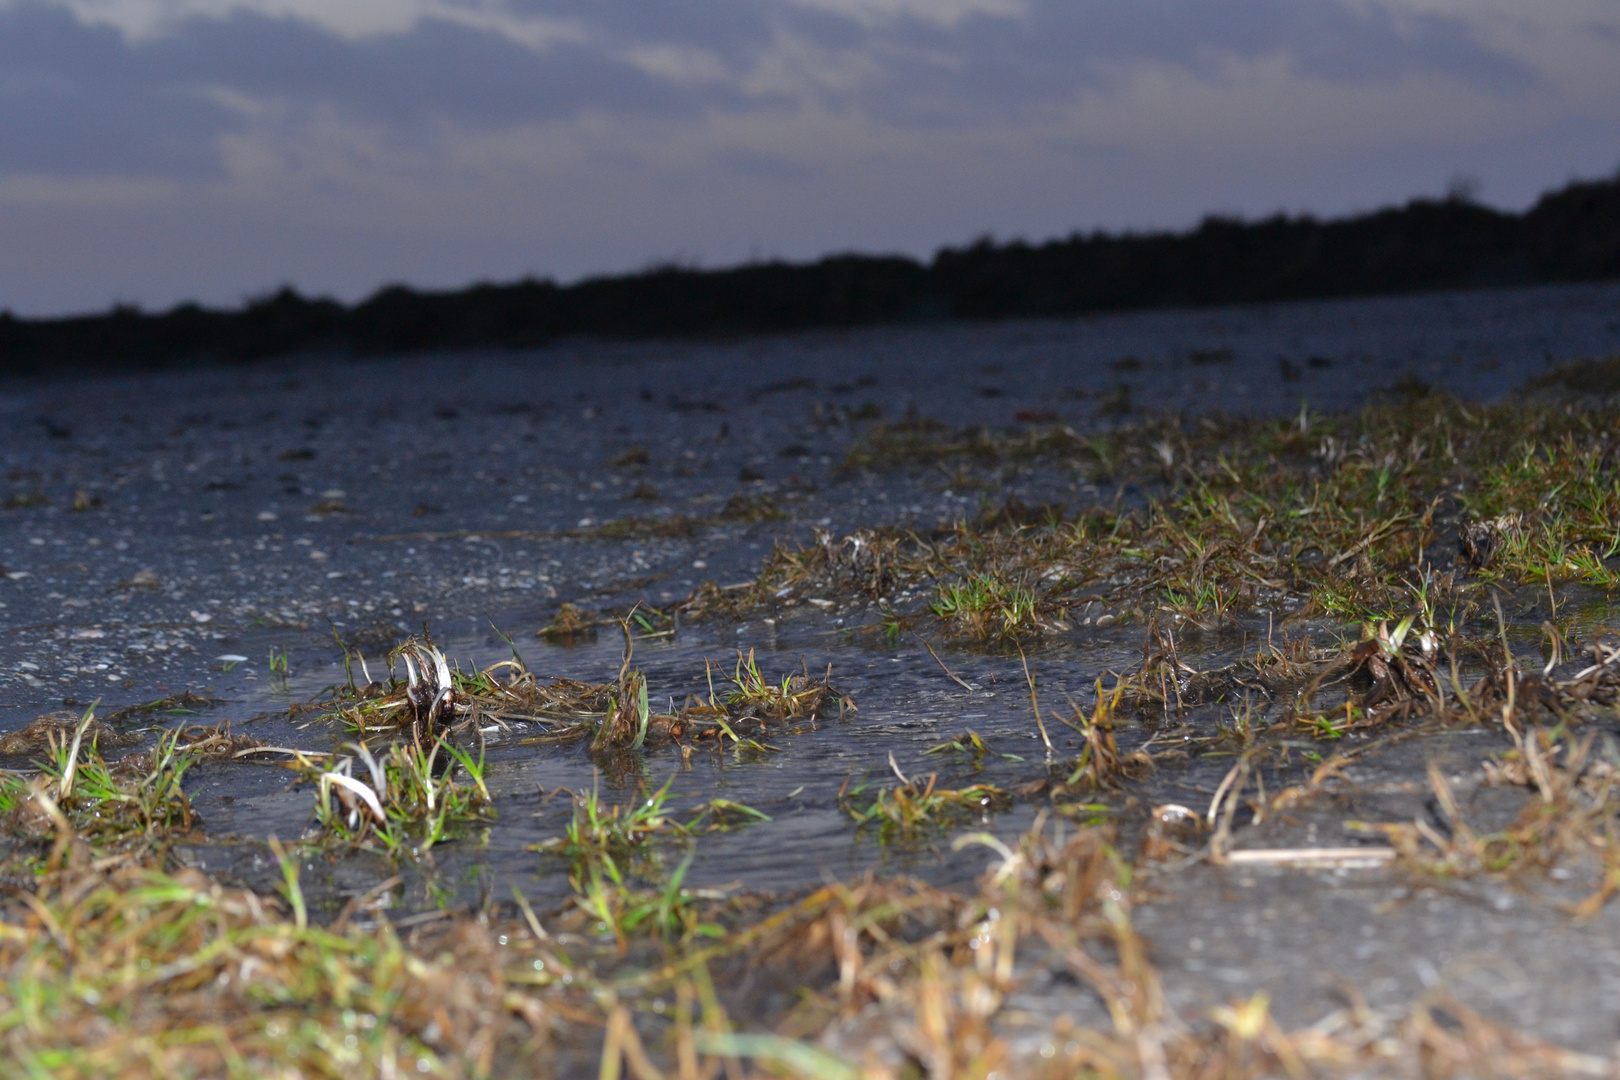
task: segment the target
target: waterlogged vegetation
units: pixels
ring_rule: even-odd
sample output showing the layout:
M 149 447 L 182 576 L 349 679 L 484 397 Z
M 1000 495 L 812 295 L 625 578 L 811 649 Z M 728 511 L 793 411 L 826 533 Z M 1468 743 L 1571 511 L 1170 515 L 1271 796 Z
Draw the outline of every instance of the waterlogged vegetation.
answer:
M 983 850 L 990 864 L 975 891 L 947 893 L 903 880 L 827 886 L 790 901 L 720 902 L 671 889 L 602 918 L 643 945 L 581 938 L 544 923 L 526 903 L 510 916 L 458 916 L 400 934 L 386 923 L 313 925 L 302 903 L 293 866 L 285 900 L 222 887 L 191 871 L 60 869 L 0 923 L 0 1018 L 11 1059 L 33 1075 L 65 1077 L 438 1075 L 452 1077 L 605 1075 L 697 1079 L 730 1070 L 733 1075 L 885 1080 L 904 1076 L 1165 1077 L 1355 1076 L 1400 1071 L 1421 1061 L 1420 1076 L 1601 1076 L 1603 1059 L 1565 1051 L 1489 1020 L 1444 994 L 1431 995 L 1401 1016 L 1353 1004 L 1307 1028 L 1289 1030 L 1273 1017 L 1264 992 L 1189 1018 L 1172 1009 L 1132 914 L 1143 885 L 1111 826 L 1037 826 L 1014 844 L 970 832 L 956 842 L 965 855 Z M 1010 1003 L 1033 965 L 1057 968 L 1096 995 L 1106 1011 L 1096 1022 L 1036 1019 Z
M 726 799 L 713 799 L 689 812 L 691 816 L 683 823 L 669 804 L 671 780 L 655 792 L 626 804 L 609 805 L 596 787 L 573 796 L 573 815 L 563 834 L 533 846 L 535 850 L 565 859 L 574 897 L 562 921 L 613 940 L 622 955 L 631 936 L 640 933 L 686 942 L 696 935 L 714 938 L 726 935 L 722 925 L 705 919 L 701 903 L 725 900 L 725 892 L 686 889 L 684 883 L 698 836 L 771 819 L 767 814 Z M 681 845 L 686 853 L 674 870 L 665 874 L 665 856 L 672 845 Z
M 438 736 L 428 747 L 399 743 L 376 755 L 363 743 L 345 743 L 333 767 L 319 772 L 315 818 L 325 837 L 358 844 L 375 843 L 391 854 L 423 854 L 441 841 L 461 838 L 473 827 L 493 818 L 493 801 L 484 780 L 484 761 Z
M 1366 1076 L 1424 1063 L 1420 1075 L 1597 1075 L 1606 1063 L 1540 1042 L 1435 993 L 1400 1015 L 1348 1008 L 1306 1028 L 1286 1029 L 1260 993 L 1189 1019 L 1167 1006 L 1161 977 L 1133 925 L 1133 905 L 1191 854 L 1224 864 L 1247 854 L 1234 839 L 1234 812 L 1245 807 L 1298 810 L 1334 783 L 1330 769 L 1292 790 L 1256 792 L 1265 732 L 1235 719 L 1228 737 L 1238 755 L 1210 829 L 1177 808 L 1157 807 L 1134 856 L 1106 806 L 1086 803 L 1081 826 L 1040 821 L 1016 843 L 968 832 L 954 846 L 991 860 L 976 891 L 949 893 L 904 880 L 869 879 L 782 898 L 686 885 L 694 847 L 712 831 L 766 822 L 765 814 L 721 799 L 677 813 L 667 785 L 620 803 L 577 791 L 567 827 L 535 855 L 564 865 L 575 894 L 561 909 L 539 913 L 517 892 L 515 908 L 454 915 L 405 931 L 346 912 L 320 926 L 301 891 L 299 854 L 276 847 L 286 883 L 277 896 L 226 888 L 192 871 L 164 871 L 152 848 L 111 861 L 93 826 L 94 809 L 140 794 L 142 832 L 189 827 L 174 779 L 187 747 L 224 733 L 172 735 L 122 783 L 106 780 L 88 743 L 60 748 L 29 785 L 8 781 L 13 799 L 47 797 L 62 813 L 40 818 L 52 846 L 28 890 L 7 901 L 0 929 L 0 1019 L 12 1059 L 45 1076 L 308 1075 L 564 1076 L 603 1070 L 623 1076 L 703 1077 L 731 1067 L 740 1075 L 860 1078 L 1011 1073 L 1041 1077 Z M 1488 783 L 1533 793 L 1505 829 L 1475 830 L 1445 776 L 1430 770 L 1439 820 L 1350 823 L 1419 880 L 1514 876 L 1597 860 L 1599 884 L 1573 911 L 1589 918 L 1620 888 L 1620 846 L 1611 827 L 1618 752 L 1581 723 L 1582 708 L 1607 708 L 1620 698 L 1614 650 L 1571 677 L 1549 678 L 1504 664 L 1503 681 L 1469 687 L 1468 705 L 1512 735 L 1512 747 L 1485 762 Z M 892 768 L 899 786 L 851 786 L 842 801 L 859 826 L 893 834 L 974 828 L 1016 796 L 986 783 L 951 790 Z M 1085 736 L 1081 756 L 1047 772 L 1055 785 L 1093 792 L 1130 782 L 1129 764 L 1112 739 L 1133 691 L 1154 681 L 1139 672 L 1084 706 L 1042 710 L 1047 722 Z M 1034 1019 L 1009 1003 L 1033 970 L 1059 968 L 1099 997 L 1103 1019 Z M 1361 650 L 1393 666 L 1432 630 L 1416 618 Z M 731 692 L 787 712 L 793 689 L 743 675 Z M 983 760 L 995 751 L 971 731 L 936 747 L 941 755 Z M 354 744 L 346 755 L 374 792 L 393 789 Z M 1255 666 L 1266 671 L 1305 661 L 1297 650 Z M 1150 648 L 1143 669 L 1171 661 Z M 341 828 L 367 820 L 358 803 Z
M 1612 594 L 1620 582 L 1620 455 L 1615 438 L 1620 409 L 1606 402 L 1542 400 L 1478 407 L 1407 385 L 1352 417 L 1301 413 L 1286 421 L 1150 417 L 1084 436 L 1062 425 L 954 432 L 918 417 L 872 427 L 848 457 L 851 469 L 938 468 L 958 487 L 986 483 L 1029 462 L 1053 463 L 1115 495 L 1073 513 L 1057 506 L 988 503 L 980 517 L 933 530 L 894 528 L 822 535 L 812 547 L 777 550 L 747 588 L 699 590 L 681 606 L 688 617 L 836 604 L 841 612 L 872 611 L 872 624 L 891 637 L 910 627 L 934 626 L 963 641 L 1021 641 L 1165 612 L 1208 628 L 1259 612 L 1297 620 L 1320 616 L 1352 622 L 1403 617 L 1414 589 L 1447 593 L 1448 602 L 1480 604 L 1486 585 L 1577 584 Z
M 743 588 L 706 587 L 662 612 L 639 608 L 618 620 L 566 606 L 542 633 L 557 640 L 617 624 L 623 658 L 593 681 L 538 676 L 520 656 L 466 671 L 424 634 L 370 661 L 345 646 L 346 680 L 290 715 L 329 749 L 272 748 L 219 727 L 185 726 L 182 701 L 98 719 L 95 710 L 42 716 L 0 746 L 33 764 L 0 775 L 6 893 L 0 900 L 0 1039 L 26 1076 L 102 1076 L 795 1077 L 872 1080 L 942 1077 L 1597 1076 L 1613 1062 L 1548 1045 L 1435 989 L 1399 1011 L 1351 1002 L 1307 1027 L 1289 1027 L 1260 992 L 1197 1011 L 1174 1007 L 1135 921 L 1138 905 L 1174 893 L 1188 868 L 1379 866 L 1407 888 L 1565 885 L 1564 918 L 1601 919 L 1620 890 L 1620 747 L 1609 733 L 1620 698 L 1620 639 L 1606 624 L 1620 563 L 1620 410 L 1582 399 L 1471 407 L 1410 388 L 1355 415 L 1255 422 L 1153 418 L 1084 437 L 1061 427 L 954 432 L 916 417 L 872 429 L 850 456 L 851 468 L 936 467 L 956 487 L 1041 461 L 1106 488 L 1102 503 L 1077 513 L 1004 501 L 950 528 L 865 530 L 774 553 Z M 989 862 L 977 885 L 951 890 L 881 875 L 770 895 L 749 885 L 691 885 L 704 844 L 774 844 L 772 813 L 724 798 L 678 799 L 676 780 L 701 752 L 725 768 L 755 769 L 795 739 L 847 740 L 855 704 L 825 672 L 777 670 L 750 650 L 692 670 L 684 704 L 655 693 L 635 649 L 686 619 L 798 609 L 855 641 L 899 649 L 916 637 L 964 703 L 994 696 L 956 673 L 928 636 L 997 668 L 1031 730 L 1016 746 L 980 722 L 926 751 L 932 773 L 908 775 L 892 751 L 861 778 L 828 777 L 823 797 L 856 841 Z M 523 854 L 568 892 L 543 906 L 518 888 L 486 890 L 476 908 L 401 915 L 381 903 L 313 904 L 304 891 L 308 868 L 361 851 L 406 874 L 454 843 L 479 844 L 497 820 L 491 753 L 569 755 L 610 781 L 529 793 L 556 827 Z M 207 834 L 185 785 L 204 760 L 284 760 L 311 801 L 306 831 L 286 844 L 260 837 L 281 887 L 253 893 L 181 868 L 174 850 Z M 1430 761 L 1407 814 L 1361 800 L 1359 767 L 1406 740 L 1461 731 L 1482 737 L 1472 772 Z M 1078 685 L 1054 660 L 1053 642 L 1101 636 L 1130 645 L 1132 659 Z M 1037 1015 L 1019 989 L 1059 971 L 1086 1002 Z M 1298 831 L 1304 819 L 1344 832 L 1343 848 Z M 1000 815 L 1022 804 L 1035 823 L 1014 837 Z M 131 731 L 166 713 L 179 727 Z M 284 651 L 271 678 L 288 685 Z
M 1460 807 L 1453 785 L 1440 770 L 1431 766 L 1428 779 L 1439 818 L 1439 827 L 1426 821 L 1372 823 L 1357 821 L 1348 823 L 1352 831 L 1384 837 L 1406 863 L 1420 873 L 1442 879 L 1484 874 L 1523 875 L 1533 871 L 1545 872 L 1593 856 L 1601 868 L 1599 887 L 1569 909 L 1576 917 L 1591 918 L 1620 890 L 1620 840 L 1612 828 L 1619 804 L 1620 754 L 1612 740 L 1600 745 L 1594 732 L 1578 736 L 1563 725 L 1520 732 L 1515 724 L 1510 731 L 1514 749 L 1495 755 L 1483 765 L 1488 784 L 1526 789 L 1535 795 L 1505 828 L 1479 831 Z
M 318 708 L 317 722 L 338 723 L 361 738 L 381 733 L 410 735 L 414 743 L 443 736 L 448 748 L 496 731 L 508 734 L 537 726 L 542 741 L 587 740 L 592 752 L 637 751 L 647 746 L 675 744 L 687 753 L 702 744 L 766 749 L 756 737 L 790 725 L 853 715 L 855 703 L 832 686 L 830 668 L 819 678 L 805 670 L 771 682 L 761 671 L 753 654 L 738 654 L 728 690 L 716 691 L 712 664 L 705 670 L 707 696 L 689 695 L 684 706 L 656 712 L 643 673 L 633 668 L 634 640 L 629 619 L 621 623 L 626 651 L 615 681 L 595 684 L 564 678 L 545 680 L 532 673 L 513 649 L 513 658 L 469 674 L 453 667 L 432 643 L 406 641 L 388 656 L 391 671 L 398 663 L 407 677 L 369 682 L 335 689 L 328 702 Z M 461 751 L 447 750 L 459 762 Z
M 9 856 L 17 871 L 31 873 L 60 862 L 73 839 L 80 850 L 108 863 L 137 862 L 160 856 L 169 843 L 201 826 L 182 784 L 186 771 L 202 758 L 232 756 L 258 745 L 253 739 L 232 735 L 227 727 L 180 727 L 160 732 L 149 751 L 127 754 L 110 763 L 103 757 L 101 740 L 111 732 L 107 724 L 97 721 L 93 705 L 71 729 L 46 716 L 31 727 L 48 732 L 47 750 L 35 770 L 0 775 L 0 818 L 17 842 Z
M 895 769 L 902 783 L 892 787 L 877 787 L 866 780 L 840 790 L 839 802 L 851 819 L 863 826 L 876 826 L 880 837 L 887 838 L 915 832 L 925 826 L 934 829 L 974 822 L 986 822 L 991 813 L 1009 808 L 1013 801 L 1008 793 L 992 784 L 975 784 L 959 789 L 937 788 L 937 774 L 931 774 L 926 778 L 906 778 Z

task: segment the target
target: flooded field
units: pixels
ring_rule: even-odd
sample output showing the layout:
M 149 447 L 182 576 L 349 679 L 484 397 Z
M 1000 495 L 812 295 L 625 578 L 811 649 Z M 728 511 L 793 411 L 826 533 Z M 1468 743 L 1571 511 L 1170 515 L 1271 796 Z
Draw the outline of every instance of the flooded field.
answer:
M 0 388 L 7 498 L 0 520 L 0 738 L 7 880 L 0 1023 L 13 1055 L 41 1075 L 364 1075 L 909 1076 L 1609 1075 L 1620 1033 L 1620 835 L 1620 635 L 1612 604 L 1620 573 L 1620 286 L 1585 286 L 976 326 L 925 326 L 718 343 L 564 345 L 537 353 L 276 364 Z

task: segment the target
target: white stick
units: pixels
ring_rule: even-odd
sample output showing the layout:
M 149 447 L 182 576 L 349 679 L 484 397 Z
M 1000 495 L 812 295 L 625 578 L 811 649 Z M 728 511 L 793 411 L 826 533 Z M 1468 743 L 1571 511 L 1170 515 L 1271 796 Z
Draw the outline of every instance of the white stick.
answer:
M 1338 848 L 1299 848 L 1230 850 L 1226 855 L 1227 863 L 1235 865 L 1298 867 L 1372 867 L 1392 861 L 1396 855 L 1395 849 L 1384 847 L 1342 847 Z

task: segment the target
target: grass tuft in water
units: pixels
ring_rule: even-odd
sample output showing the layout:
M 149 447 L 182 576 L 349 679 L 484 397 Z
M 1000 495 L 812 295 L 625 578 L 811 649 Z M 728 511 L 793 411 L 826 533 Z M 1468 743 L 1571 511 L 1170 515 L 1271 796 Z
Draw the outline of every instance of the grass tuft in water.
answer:
M 991 784 L 975 784 L 959 789 L 938 788 L 936 773 L 925 778 L 910 778 L 893 787 L 878 787 L 874 793 L 872 783 L 864 781 L 853 786 L 847 781 L 839 793 L 839 806 L 860 826 L 877 826 L 880 839 L 885 842 L 914 834 L 926 827 L 938 829 L 970 822 L 987 820 L 989 815 L 1011 808 L 1012 798 L 1007 792 Z
M 346 743 L 332 767 L 312 777 L 319 784 L 315 815 L 325 840 L 380 847 L 391 855 L 424 853 L 438 843 L 459 838 L 495 817 L 494 804 L 484 780 L 485 765 L 482 754 L 476 759 L 441 736 L 425 747 L 402 742 L 376 754 L 363 742 Z
M 1483 610 L 1484 589 L 1494 585 L 1580 585 L 1610 593 L 1620 589 L 1620 457 L 1612 433 L 1620 424 L 1620 403 L 1523 399 L 1497 406 L 1474 406 L 1429 393 L 1389 396 L 1350 416 L 1325 417 L 1307 411 L 1288 421 L 1152 416 L 1085 439 L 1062 427 L 997 433 L 981 428 L 957 434 L 915 418 L 871 431 L 850 462 L 863 469 L 946 463 L 994 465 L 1037 457 L 1124 494 L 1128 484 L 1141 494 L 1069 512 L 1013 504 L 926 534 L 904 529 L 861 530 L 840 538 L 824 532 L 809 547 L 776 549 L 752 584 L 734 590 L 699 590 L 676 608 L 689 619 L 805 605 L 871 614 L 880 627 L 904 626 L 929 616 L 957 637 L 988 642 L 1014 641 L 1168 614 L 1210 629 L 1264 611 L 1285 622 L 1324 615 L 1354 623 L 1385 618 L 1397 623 L 1408 584 L 1451 575 L 1445 587 L 1459 606 Z
M 91 858 L 115 857 L 120 861 L 138 861 L 201 826 L 181 783 L 188 769 L 205 756 L 225 756 L 259 745 L 256 740 L 232 736 L 225 727 L 171 729 L 160 732 L 151 749 L 109 762 L 101 755 L 99 737 L 106 729 L 96 722 L 93 707 L 85 712 L 72 732 L 54 727 L 48 751 L 35 772 L 0 775 L 0 810 L 12 833 L 40 844 L 53 839 L 52 865 L 69 849 Z

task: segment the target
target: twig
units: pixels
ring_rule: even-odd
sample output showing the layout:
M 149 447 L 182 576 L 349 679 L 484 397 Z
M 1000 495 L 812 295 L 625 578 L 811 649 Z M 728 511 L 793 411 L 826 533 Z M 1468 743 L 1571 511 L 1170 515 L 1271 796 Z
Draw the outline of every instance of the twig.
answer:
M 1361 553 L 1397 525 L 1410 519 L 1411 514 L 1402 514 L 1391 518 L 1377 525 L 1362 538 L 1357 544 L 1329 560 L 1327 567 L 1331 569 Z
M 1221 803 L 1230 786 L 1234 783 L 1242 770 L 1241 762 L 1231 768 L 1218 786 L 1212 798 L 1206 818 L 1206 827 L 1213 829 L 1216 824 Z
M 920 641 L 948 677 L 969 692 L 973 692 L 976 688 L 959 677 L 947 666 L 927 640 L 914 633 L 913 636 Z
M 1500 602 L 1499 593 L 1493 590 L 1491 595 L 1498 624 L 1499 634 L 1504 652 L 1506 691 L 1506 701 L 1502 708 L 1502 717 L 1504 726 L 1516 739 L 1518 732 L 1514 719 L 1516 707 L 1516 675 L 1514 658 L 1508 638 L 1505 621 Z
M 434 910 L 436 911 L 423 912 L 396 920 L 389 920 L 392 928 L 396 930 L 414 927 L 440 920 L 455 917 L 455 912 L 448 910 Z
M 892 751 L 889 751 L 888 759 L 891 769 L 903 785 L 908 787 L 911 786 L 911 780 L 905 776 L 898 765 Z
M 403 880 L 400 876 L 395 875 L 363 892 L 352 894 L 330 927 L 334 933 L 341 932 L 356 912 L 383 894 L 400 885 Z
M 1246 753 L 1233 767 L 1218 789 L 1210 808 L 1209 819 L 1214 826 L 1214 832 L 1208 845 L 1210 862 L 1217 866 L 1225 864 L 1230 850 L 1232 829 L 1238 804 L 1249 777 L 1250 767 L 1248 757 Z M 1223 791 L 1225 795 L 1224 807 L 1220 804 Z
M 330 758 L 335 757 L 334 753 L 292 748 L 265 746 L 247 748 L 237 751 L 232 754 L 233 759 L 261 753 L 272 753 L 289 755 L 299 760 L 300 764 L 305 764 L 309 758 Z
M 1054 753 L 1054 749 L 1043 721 L 1039 708 L 1034 679 L 1030 671 L 1024 651 L 1020 644 L 1019 649 L 1021 660 L 1028 685 L 1035 719 L 1039 732 L 1049 756 Z
M 509 883 L 514 898 L 521 910 L 527 924 L 538 941 L 547 941 L 550 936 L 542 925 L 525 895 L 509 879 Z
M 1224 860 L 1229 865 L 1292 867 L 1309 869 L 1382 865 L 1393 860 L 1397 854 L 1392 847 L 1340 847 L 1336 848 L 1305 848 L 1249 849 L 1225 852 Z

